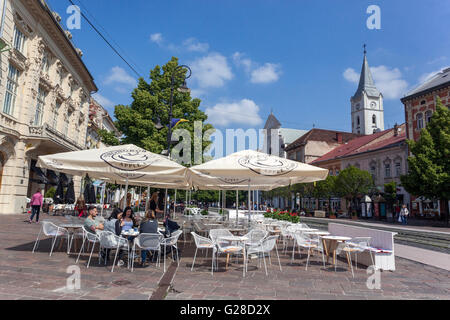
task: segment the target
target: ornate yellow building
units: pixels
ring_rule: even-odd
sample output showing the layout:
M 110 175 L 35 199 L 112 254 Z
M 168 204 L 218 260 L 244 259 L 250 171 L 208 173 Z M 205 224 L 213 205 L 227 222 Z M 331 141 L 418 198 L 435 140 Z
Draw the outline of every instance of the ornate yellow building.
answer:
M 72 45 L 70 32 L 64 29 L 58 14 L 52 12 L 43 0 L 0 0 L 1 19 L 0 40 L 7 44 L 9 50 L 1 52 L 0 61 L 0 214 L 20 213 L 24 211 L 28 199 L 38 186 L 45 188 L 42 177 L 53 173 L 44 173 L 34 166 L 39 155 L 85 149 L 91 93 L 97 91 L 93 78 L 82 60 L 82 52 Z M 80 177 L 74 177 L 76 195 L 80 192 Z

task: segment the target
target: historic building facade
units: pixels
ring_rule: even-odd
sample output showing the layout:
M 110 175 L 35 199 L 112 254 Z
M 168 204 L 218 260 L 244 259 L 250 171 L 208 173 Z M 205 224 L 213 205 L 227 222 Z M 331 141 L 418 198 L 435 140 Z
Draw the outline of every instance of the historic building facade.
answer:
M 107 110 L 103 107 L 92 97 L 89 108 L 89 120 L 87 136 L 86 141 L 86 148 L 90 149 L 108 147 L 101 140 L 97 132 L 102 129 L 114 134 L 118 139 L 120 137 L 120 133 L 115 126 L 113 121 L 110 116 Z
M 45 188 L 41 178 L 44 173 L 35 166 L 37 157 L 41 155 L 85 149 L 90 97 L 91 93 L 97 91 L 93 78 L 82 60 L 82 52 L 73 46 L 70 33 L 60 24 L 61 18 L 46 5 L 45 1 L 35 0 L 4 1 L 4 11 L 2 16 L 0 37 L 8 45 L 9 51 L 1 52 L 0 72 L 0 213 L 19 213 L 25 209 L 27 200 L 38 186 Z M 80 192 L 80 177 L 74 177 L 75 191 Z
M 429 122 L 436 107 L 436 98 L 439 97 L 444 105 L 450 108 L 450 67 L 439 72 L 410 92 L 401 100 L 404 105 L 405 109 L 406 128 L 407 138 L 416 141 L 420 138 L 420 132 Z M 439 201 L 437 200 L 425 199 L 421 197 L 412 197 L 411 206 L 411 212 L 413 216 L 433 218 L 437 216 L 441 217 L 445 215 L 445 204 L 443 200 Z

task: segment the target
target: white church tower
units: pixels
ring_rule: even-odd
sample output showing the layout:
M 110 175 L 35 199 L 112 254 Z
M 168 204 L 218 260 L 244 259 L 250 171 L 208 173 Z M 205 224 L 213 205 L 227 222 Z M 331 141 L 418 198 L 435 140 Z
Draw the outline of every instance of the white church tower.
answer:
M 384 130 L 384 120 L 383 97 L 382 95 L 375 86 L 369 66 L 366 56 L 366 45 L 364 45 L 364 57 L 360 79 L 358 88 L 355 94 L 351 99 L 352 133 L 368 135 Z

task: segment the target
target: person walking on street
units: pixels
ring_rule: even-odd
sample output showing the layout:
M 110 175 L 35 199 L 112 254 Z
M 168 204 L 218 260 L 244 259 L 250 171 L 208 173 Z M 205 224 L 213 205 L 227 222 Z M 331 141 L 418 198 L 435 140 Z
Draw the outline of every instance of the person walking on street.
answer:
M 409 214 L 409 212 L 406 206 L 407 205 L 403 205 L 401 211 L 400 210 L 400 215 L 402 222 L 402 224 L 406 225 L 407 223 L 407 218 Z
M 43 204 L 43 196 L 41 192 L 41 188 L 38 188 L 35 194 L 33 194 L 31 201 L 32 213 L 30 218 L 29 223 L 32 223 L 34 217 L 36 214 L 36 223 L 39 223 L 39 216 L 41 208 Z

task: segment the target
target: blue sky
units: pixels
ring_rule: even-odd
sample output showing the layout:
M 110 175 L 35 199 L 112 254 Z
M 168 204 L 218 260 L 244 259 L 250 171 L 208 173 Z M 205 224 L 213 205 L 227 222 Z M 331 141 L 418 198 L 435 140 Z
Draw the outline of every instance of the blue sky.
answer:
M 207 111 L 216 128 L 262 128 L 271 109 L 284 127 L 309 130 L 314 127 L 347 131 L 351 131 L 350 98 L 356 90 L 363 57 L 363 43 L 367 44 L 368 58 L 377 86 L 385 97 L 385 128 L 404 122 L 404 109 L 399 99 L 429 74 L 450 65 L 450 1 L 434 0 L 391 0 L 387 1 L 341 0 L 318 1 L 306 0 L 237 0 L 218 1 L 208 0 L 176 1 L 74 0 L 91 19 L 97 27 L 103 27 L 109 39 L 118 44 L 129 61 L 133 61 L 139 73 L 148 79 L 149 69 L 165 63 L 173 56 L 178 56 L 180 63 L 192 66 L 193 76 L 188 83 L 194 94 L 202 99 L 201 109 Z M 74 43 L 84 51 L 84 60 L 94 77 L 99 89 L 97 97 L 113 115 L 113 105 L 131 103 L 130 93 L 138 77 L 107 46 L 83 19 L 81 29 L 72 31 Z M 381 10 L 381 30 L 369 30 L 365 24 L 370 15 L 366 11 L 369 5 L 378 5 Z M 66 10 L 70 3 L 65 0 L 47 0 L 52 9 L 60 13 L 64 22 L 68 17 Z

